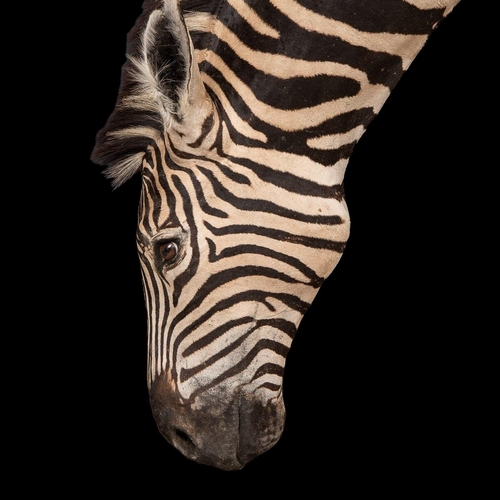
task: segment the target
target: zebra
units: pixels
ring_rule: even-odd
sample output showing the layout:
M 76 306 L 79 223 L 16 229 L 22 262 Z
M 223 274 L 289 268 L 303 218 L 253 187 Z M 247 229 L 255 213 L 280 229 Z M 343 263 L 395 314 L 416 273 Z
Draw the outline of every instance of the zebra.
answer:
M 147 380 L 151 409 L 160 433 L 188 459 L 224 470 L 236 470 L 272 448 L 283 434 L 286 413 L 282 391 L 285 362 L 297 328 L 323 283 L 339 262 L 349 237 L 350 223 L 342 181 L 352 150 L 434 30 L 460 0 L 144 0 L 141 13 L 127 37 L 127 52 L 115 109 L 97 135 L 91 161 L 102 166 L 114 189 L 138 173 L 142 180 L 136 239 L 147 314 L 148 350 Z

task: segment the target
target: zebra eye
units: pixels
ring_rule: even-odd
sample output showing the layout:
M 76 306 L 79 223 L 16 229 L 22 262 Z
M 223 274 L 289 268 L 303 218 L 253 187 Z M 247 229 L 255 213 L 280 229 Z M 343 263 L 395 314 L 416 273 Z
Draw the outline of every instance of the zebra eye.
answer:
M 160 243 L 158 247 L 158 252 L 159 256 L 164 263 L 172 263 L 177 257 L 179 253 L 179 244 L 175 241 L 169 240 Z

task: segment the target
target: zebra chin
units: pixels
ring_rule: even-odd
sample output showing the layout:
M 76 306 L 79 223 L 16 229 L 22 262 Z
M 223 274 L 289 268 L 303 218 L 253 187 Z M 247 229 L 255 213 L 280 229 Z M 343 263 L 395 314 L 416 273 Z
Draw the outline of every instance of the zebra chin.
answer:
M 166 381 L 166 377 L 162 375 L 154 381 L 149 393 L 152 412 L 158 428 L 163 437 L 187 458 L 198 463 L 228 471 L 241 469 L 249 462 L 274 446 L 282 435 L 285 419 L 285 408 L 281 394 L 277 397 L 266 400 L 254 393 L 249 393 L 240 387 L 233 388 L 231 393 L 225 388 L 213 393 L 208 391 L 203 395 L 196 398 L 196 407 L 201 409 L 193 408 L 189 402 L 183 399 L 172 385 Z

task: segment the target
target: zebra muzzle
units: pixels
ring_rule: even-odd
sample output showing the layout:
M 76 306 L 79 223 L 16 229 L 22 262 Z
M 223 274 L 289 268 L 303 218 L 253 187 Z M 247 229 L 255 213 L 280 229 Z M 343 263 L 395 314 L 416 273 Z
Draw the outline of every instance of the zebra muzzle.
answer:
M 285 416 L 285 410 L 282 397 L 265 400 L 253 393 L 247 393 L 239 387 L 230 394 L 223 389 L 197 397 L 196 406 L 184 400 L 171 385 L 162 382 L 160 376 L 150 389 L 150 403 L 158 429 L 165 439 L 190 460 L 224 470 L 237 470 L 243 468 L 247 463 L 268 450 L 279 440 L 283 431 Z

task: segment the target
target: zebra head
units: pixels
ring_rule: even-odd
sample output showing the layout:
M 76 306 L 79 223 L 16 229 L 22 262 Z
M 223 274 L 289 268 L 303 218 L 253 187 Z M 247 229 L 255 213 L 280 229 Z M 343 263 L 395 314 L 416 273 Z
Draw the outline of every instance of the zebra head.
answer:
M 152 411 L 161 434 L 189 459 L 227 470 L 238 469 L 273 446 L 282 434 L 285 416 L 282 387 L 286 358 L 297 328 L 323 282 L 338 263 L 349 235 L 349 219 L 342 188 L 345 167 L 354 145 L 425 38 L 418 36 L 412 46 L 403 39 L 404 57 L 396 54 L 392 44 L 383 59 L 380 39 L 374 36 L 378 51 L 348 45 L 356 30 L 345 30 L 346 42 L 332 44 L 328 50 L 339 47 L 341 64 L 317 46 L 329 33 L 317 35 L 322 26 L 304 29 L 296 2 L 296 19 L 291 20 L 279 9 L 280 1 L 266 2 L 260 17 L 244 2 L 201 2 L 197 0 L 145 0 L 143 12 L 128 36 L 127 54 L 116 107 L 98 136 L 92 159 L 103 166 L 116 187 L 138 172 L 142 178 L 137 239 L 148 318 L 148 385 Z M 368 66 L 361 71 L 358 62 L 349 67 L 347 57 L 357 57 Z M 313 38 L 309 45 L 295 42 L 307 34 Z M 355 43 L 371 43 L 366 35 Z M 417 9 L 402 1 L 402 9 Z M 399 43 L 402 37 L 398 32 L 393 39 Z M 194 12 L 202 5 L 207 12 Z
M 158 2 L 141 16 L 129 36 L 127 58 L 116 109 L 98 135 L 93 161 L 108 166 L 106 173 L 117 187 L 138 171 L 142 177 L 137 238 L 148 317 L 148 381 L 152 411 L 161 434 L 188 458 L 224 469 L 237 469 L 276 444 L 283 430 L 285 416 L 282 389 L 285 360 L 297 328 L 322 283 L 340 258 L 348 233 L 348 215 L 343 198 L 339 170 L 326 171 L 324 166 L 275 146 L 283 136 L 270 136 L 252 125 L 252 119 L 242 115 L 249 112 L 237 94 L 228 94 L 209 72 L 199 71 L 206 53 L 196 53 L 185 20 L 174 1 Z M 186 21 L 193 25 L 207 19 L 200 16 Z

